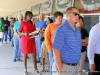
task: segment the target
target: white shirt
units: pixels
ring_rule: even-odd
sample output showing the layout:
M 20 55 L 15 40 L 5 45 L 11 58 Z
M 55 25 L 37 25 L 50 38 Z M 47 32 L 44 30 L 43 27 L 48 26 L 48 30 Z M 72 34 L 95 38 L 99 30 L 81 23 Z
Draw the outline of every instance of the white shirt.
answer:
M 95 54 L 100 54 L 100 23 L 97 24 L 91 28 L 89 36 L 89 40 L 88 44 L 87 53 L 89 61 L 90 64 L 94 64 L 94 54 L 97 53 Z

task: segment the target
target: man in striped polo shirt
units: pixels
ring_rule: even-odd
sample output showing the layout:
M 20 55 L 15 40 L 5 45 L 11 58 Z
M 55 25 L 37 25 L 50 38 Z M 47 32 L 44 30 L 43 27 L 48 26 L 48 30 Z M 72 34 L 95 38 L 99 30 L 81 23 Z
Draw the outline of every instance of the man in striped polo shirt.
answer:
M 56 62 L 54 62 L 52 67 L 53 75 L 77 75 L 78 73 L 79 68 L 78 64 L 81 56 L 81 34 L 79 30 L 77 29 L 75 25 L 76 23 L 79 19 L 79 10 L 75 7 L 69 7 L 66 11 L 66 21 L 56 29 L 55 34 L 53 45 L 52 48 L 53 46 L 54 57 L 54 61 Z

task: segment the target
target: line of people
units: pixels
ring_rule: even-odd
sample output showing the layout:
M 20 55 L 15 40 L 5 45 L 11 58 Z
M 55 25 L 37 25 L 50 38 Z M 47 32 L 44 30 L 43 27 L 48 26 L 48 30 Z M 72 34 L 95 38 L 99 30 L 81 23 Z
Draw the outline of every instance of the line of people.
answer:
M 79 74 L 77 75 L 82 75 L 82 71 L 83 69 L 84 63 L 86 56 L 86 47 L 88 44 L 88 33 L 86 29 L 82 28 L 82 27 L 84 23 L 83 17 L 79 15 L 79 10 L 75 7 L 69 7 L 66 11 L 66 20 L 63 24 L 62 22 L 63 18 L 63 13 L 59 12 L 55 12 L 54 17 L 54 22 L 47 25 L 44 35 L 44 40 L 45 40 L 44 42 L 48 51 L 48 55 L 50 64 L 50 75 L 74 75 Z M 62 71 L 65 70 L 63 71 L 67 71 L 65 72 L 60 73 L 57 71 Z M 67 73 L 68 70 L 72 71 L 71 73 Z M 59 29 L 59 32 L 58 32 L 58 28 L 59 28 L 61 27 L 61 29 Z M 63 67 L 65 67 L 64 69 L 62 70 L 62 66 Z M 54 45 L 56 48 L 53 47 L 53 43 Z M 74 71 L 78 71 L 76 72 L 74 74 Z M 63 26 L 64 26 L 63 29 L 62 26 Z M 66 30 L 68 31 L 63 31 Z M 68 48 L 68 53 L 67 51 Z M 43 24 L 42 22 L 41 24 Z M 39 23 L 38 25 L 40 25 Z M 66 28 L 67 26 L 67 30 Z M 56 43 L 55 41 L 56 39 Z M 39 52 L 40 54 L 40 51 Z
M 52 19 L 48 19 L 46 23 L 46 21 L 44 21 L 45 16 L 42 12 L 39 16 L 39 21 L 38 21 L 35 23 L 34 24 L 31 20 L 33 16 L 32 12 L 30 11 L 28 11 L 25 13 L 25 17 L 23 21 L 23 15 L 19 14 L 17 18 L 19 20 L 14 23 L 13 31 L 14 30 L 13 40 L 14 44 L 14 51 L 13 60 L 15 63 L 18 59 L 18 61 L 22 61 L 21 58 L 21 51 L 23 54 L 24 70 L 24 74 L 26 75 L 28 74 L 27 69 L 27 55 L 30 54 L 32 55 L 32 58 L 34 66 L 34 72 L 39 73 L 40 73 L 37 67 L 37 62 L 41 62 L 42 66 L 42 71 L 45 71 L 45 66 L 44 68 L 45 63 L 45 59 L 48 58 L 49 60 L 48 64 L 50 68 L 50 75 L 82 75 L 82 72 L 86 55 L 86 47 L 88 44 L 88 35 L 89 37 L 87 30 L 83 28 L 82 27 L 84 23 L 84 20 L 82 16 L 80 16 L 79 11 L 76 7 L 68 7 L 65 14 L 66 15 L 66 19 L 62 24 L 63 17 L 63 13 L 59 12 L 60 11 L 55 12 L 54 17 L 54 22 Z M 95 66 L 93 60 L 93 56 L 91 59 L 91 53 L 93 54 L 90 49 L 91 45 L 91 37 L 93 36 L 93 32 L 91 29 L 91 35 L 89 41 L 88 54 L 90 65 L 90 71 L 94 71 L 95 70 Z M 34 31 L 36 31 L 36 30 L 40 32 L 38 34 L 34 34 L 31 36 L 35 36 L 34 38 L 30 38 L 29 34 Z M 0 32 L 2 32 L 2 22 L 0 22 Z M 99 53 L 96 53 L 96 57 L 98 54 Z M 1 36 L 0 38 L 1 38 L 0 40 L 2 40 Z M 7 26 L 6 23 L 5 26 Z M 92 66 L 91 64 L 92 62 Z M 98 68 L 97 69 L 98 71 Z
M 10 41 L 11 42 L 13 35 L 13 30 L 12 29 L 14 25 L 14 22 L 17 20 L 14 18 L 10 18 L 11 21 L 8 20 L 8 17 L 6 17 L 5 21 L 3 17 L 1 17 L 0 20 L 0 44 L 2 47 L 3 43 L 6 43 L 7 45 L 7 41 Z M 13 43 L 12 44 L 13 46 Z
M 84 22 L 83 17 L 79 15 L 79 12 L 77 8 L 75 7 L 69 7 L 66 11 L 66 20 L 63 24 L 62 21 L 63 17 L 63 13 L 59 12 L 56 12 L 54 15 L 54 23 L 49 24 L 46 29 L 45 32 L 45 43 L 48 50 L 50 63 L 50 75 L 75 75 L 79 74 L 77 75 L 82 75 L 82 72 L 84 64 L 86 53 L 86 48 L 88 41 L 87 43 L 88 39 L 88 31 L 87 33 L 86 29 L 82 28 Z M 69 71 L 71 72 L 68 72 Z M 74 72 L 75 71 L 77 72 Z

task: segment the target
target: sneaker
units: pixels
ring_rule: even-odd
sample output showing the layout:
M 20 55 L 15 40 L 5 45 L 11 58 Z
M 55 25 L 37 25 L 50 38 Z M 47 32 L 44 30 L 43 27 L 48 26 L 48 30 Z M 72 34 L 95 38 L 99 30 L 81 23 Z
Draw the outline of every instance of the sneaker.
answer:
M 16 59 L 14 59 L 13 62 L 16 62 Z
M 7 44 L 7 42 L 3 42 L 6 44 Z
M 1 44 L 0 42 L 0 46 L 3 46 L 2 42 Z
M 20 59 L 17 60 L 22 62 L 22 60 Z

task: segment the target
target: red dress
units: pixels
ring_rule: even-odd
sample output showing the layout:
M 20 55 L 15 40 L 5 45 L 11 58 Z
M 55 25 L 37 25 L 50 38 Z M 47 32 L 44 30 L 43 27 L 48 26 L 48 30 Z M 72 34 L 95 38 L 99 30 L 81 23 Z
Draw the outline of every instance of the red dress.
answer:
M 31 38 L 28 36 L 22 36 L 21 39 L 21 49 L 23 54 L 36 53 L 36 47 L 35 42 L 35 38 Z M 19 32 L 24 32 L 29 34 L 30 33 L 34 31 L 35 29 L 36 31 L 35 26 L 35 24 L 34 26 L 32 22 L 29 22 L 25 20 L 21 23 L 19 30 Z

